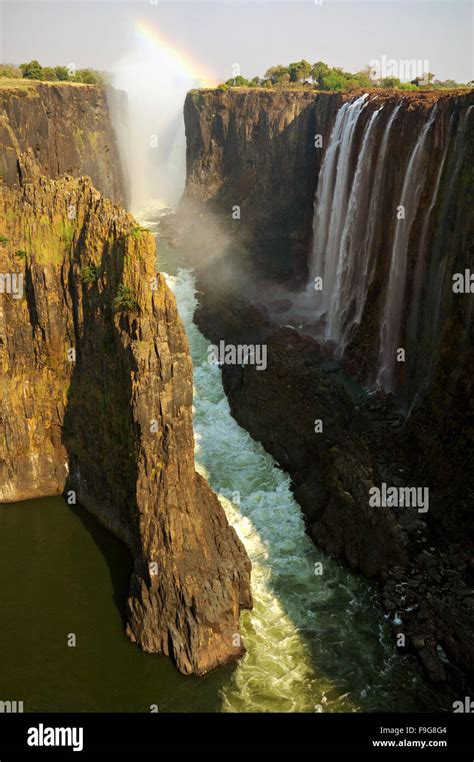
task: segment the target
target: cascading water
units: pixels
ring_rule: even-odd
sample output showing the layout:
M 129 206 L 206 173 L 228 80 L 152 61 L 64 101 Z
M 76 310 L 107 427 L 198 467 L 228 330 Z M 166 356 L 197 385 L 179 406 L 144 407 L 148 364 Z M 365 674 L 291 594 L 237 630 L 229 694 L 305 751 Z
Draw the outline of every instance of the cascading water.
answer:
M 316 197 L 313 228 L 314 235 L 313 258 L 314 263 L 310 275 L 310 289 L 316 277 L 323 277 L 323 289 L 315 292 L 315 309 L 319 315 L 325 315 L 330 311 L 336 289 L 340 247 L 344 220 L 346 215 L 350 188 L 350 161 L 353 145 L 354 131 L 359 115 L 366 104 L 369 95 L 365 94 L 353 102 L 347 102 L 339 110 L 323 163 Z M 330 338 L 330 326 L 333 322 L 329 316 L 326 320 L 326 338 Z
M 416 290 L 414 293 L 408 327 L 408 338 L 411 344 L 413 355 L 417 352 L 417 362 L 414 371 L 413 392 L 411 396 L 411 405 L 415 403 L 417 390 L 428 385 L 431 380 L 435 364 L 436 348 L 440 330 L 441 312 L 441 304 L 445 288 L 448 265 L 448 225 L 449 208 L 460 172 L 465 161 L 468 131 L 472 128 L 472 116 L 474 112 L 474 106 L 470 105 L 464 112 L 455 131 L 451 117 L 449 131 L 435 183 L 420 246 L 421 256 L 427 235 L 427 228 L 430 216 L 438 203 L 439 189 L 443 173 L 446 165 L 446 187 L 437 214 L 438 220 L 430 251 L 430 256 L 425 266 L 423 300 L 416 299 Z M 472 312 L 466 313 L 465 326 L 472 325 Z M 422 256 L 419 261 L 423 265 L 425 260 Z
M 372 164 L 370 160 L 374 147 L 375 126 L 383 105 L 371 115 L 359 155 L 344 220 L 340 219 L 342 234 L 339 248 L 336 280 L 327 322 L 327 335 L 337 342 L 343 351 L 352 322 L 359 315 L 367 288 L 368 269 L 364 263 L 367 261 L 362 234 L 369 204 L 372 174 Z
M 403 208 L 403 218 L 397 219 L 396 230 L 391 253 L 389 278 L 386 290 L 385 304 L 380 329 L 379 368 L 377 378 L 377 385 L 385 390 L 393 391 L 397 344 L 400 333 L 406 280 L 408 247 L 411 229 L 416 217 L 419 203 L 426 181 L 428 161 L 428 137 L 436 114 L 437 104 L 431 110 L 429 119 L 423 127 L 420 135 L 412 151 L 405 175 L 399 206 Z
M 378 301 L 379 318 L 378 343 L 373 342 L 375 388 L 395 392 L 396 350 L 402 340 L 407 344 L 409 376 L 417 382 L 408 384 L 405 396 L 411 399 L 423 380 L 418 361 L 420 346 L 429 331 L 424 323 L 433 323 L 423 306 L 425 293 L 438 293 L 438 301 L 431 299 L 436 324 L 445 273 L 441 262 L 435 273 L 427 255 L 432 214 L 436 207 L 453 129 L 452 117 L 442 143 L 437 149 L 435 170 L 430 172 L 430 154 L 434 124 L 438 111 L 437 103 L 428 111 L 415 142 L 405 159 L 401 156 L 403 171 L 400 191 L 396 192 L 399 170 L 390 166 L 390 156 L 395 136 L 394 130 L 404 99 L 393 106 L 389 100 L 387 109 L 392 109 L 386 124 L 382 126 L 383 103 L 369 115 L 367 105 L 376 105 L 378 95 L 372 101 L 363 96 L 340 106 L 320 171 L 314 206 L 313 243 L 309 269 L 310 277 L 304 297 L 304 305 L 311 303 L 317 338 L 334 343 L 337 357 L 343 356 L 364 318 L 368 295 L 376 274 L 383 270 L 385 251 L 389 252 L 386 278 L 379 283 L 380 295 L 373 294 Z M 413 276 L 408 283 L 409 252 L 413 246 Z M 391 213 L 398 217 L 383 228 L 379 222 Z M 322 290 L 315 290 L 314 285 L 318 276 L 324 281 Z M 417 228 L 422 200 L 424 209 L 419 232 Z M 399 208 L 404 209 L 404 217 L 398 218 Z

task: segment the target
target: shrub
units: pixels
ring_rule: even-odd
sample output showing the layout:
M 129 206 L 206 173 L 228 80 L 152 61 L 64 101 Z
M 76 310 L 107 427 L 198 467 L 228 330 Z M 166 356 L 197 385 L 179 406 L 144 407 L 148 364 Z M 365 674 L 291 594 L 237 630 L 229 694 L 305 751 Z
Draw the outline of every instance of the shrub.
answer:
M 86 84 L 94 84 L 92 85 L 102 84 L 106 83 L 106 77 L 99 72 L 93 69 L 86 68 L 77 71 L 75 75 L 72 79 L 76 82 Z
M 119 284 L 116 296 L 114 300 L 114 307 L 117 311 L 120 310 L 133 310 L 137 309 L 138 305 L 135 298 L 132 290 L 128 287 L 123 284 Z
M 17 67 L 11 64 L 0 64 L 0 78 L 22 78 L 22 71 Z
M 82 269 L 81 274 L 82 281 L 85 283 L 89 283 L 96 282 L 98 278 L 98 269 L 96 265 L 92 264 L 93 265 L 87 265 Z
M 225 84 L 231 87 L 245 87 L 249 86 L 249 81 L 244 77 L 240 75 L 237 76 L 226 81 Z
M 139 225 L 135 225 L 131 230 L 126 233 L 126 237 L 128 237 L 139 238 L 139 237 L 143 232 L 147 232 L 147 229 Z
M 56 66 L 54 70 L 58 81 L 68 81 L 69 79 L 69 72 L 67 67 L 63 66 Z
M 24 250 L 17 250 L 16 252 L 16 256 L 21 259 L 25 259 L 27 255 L 27 252 Z
M 44 80 L 49 81 L 57 81 L 57 77 L 55 69 L 52 67 L 44 67 L 43 70 Z
M 5 245 L 9 240 L 8 238 L 2 235 L 0 235 L 0 245 Z
M 44 80 L 44 72 L 43 68 L 37 60 L 33 60 L 28 63 L 21 64 L 20 67 L 23 77 L 29 79 L 40 80 Z
M 386 89 L 395 88 L 399 88 L 401 84 L 401 82 L 399 78 L 395 77 L 391 76 L 393 77 L 386 77 L 380 80 L 380 85 L 381 87 Z

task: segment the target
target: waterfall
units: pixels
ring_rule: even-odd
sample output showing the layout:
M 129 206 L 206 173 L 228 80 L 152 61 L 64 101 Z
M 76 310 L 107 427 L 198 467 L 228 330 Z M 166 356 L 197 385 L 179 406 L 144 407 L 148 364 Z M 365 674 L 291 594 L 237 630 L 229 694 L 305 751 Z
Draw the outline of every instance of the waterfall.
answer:
M 460 119 L 456 129 L 453 125 L 453 116 L 450 121 L 449 132 L 435 184 L 431 203 L 428 212 L 429 217 L 438 200 L 439 188 L 445 165 L 446 187 L 437 209 L 437 222 L 429 252 L 429 258 L 426 262 L 424 277 L 423 300 L 417 300 L 415 291 L 413 296 L 412 317 L 409 323 L 409 336 L 412 340 L 417 359 L 414 374 L 414 380 L 409 401 L 412 407 L 416 399 L 416 393 L 423 386 L 427 386 L 431 380 L 434 371 L 437 346 L 442 324 L 442 299 L 447 287 L 451 293 L 450 285 L 445 282 L 450 275 L 448 258 L 449 242 L 449 210 L 461 170 L 466 160 L 467 138 L 471 125 L 474 106 L 470 105 Z M 472 312 L 466 311 L 465 326 L 471 325 Z M 427 232 L 424 227 L 422 238 L 423 244 Z
M 439 165 L 436 174 L 430 201 L 423 223 L 417 255 L 412 287 L 411 302 L 407 326 L 407 356 L 409 364 L 409 376 L 413 376 L 413 380 L 409 387 L 406 397 L 412 407 L 415 400 L 418 388 L 428 381 L 430 373 L 426 374 L 426 363 L 423 354 L 423 334 L 427 319 L 432 326 L 437 324 L 437 316 L 439 315 L 440 297 L 436 299 L 427 299 L 431 307 L 436 300 L 435 316 L 423 315 L 424 299 L 420 298 L 423 291 L 423 285 L 427 280 L 427 276 L 431 268 L 430 256 L 431 252 L 427 245 L 428 241 L 428 234 L 433 211 L 438 201 L 439 188 L 450 145 L 453 126 L 453 116 L 451 116 L 448 131 Z M 436 293 L 441 295 L 445 274 L 444 262 L 437 268 L 436 287 Z M 427 292 L 430 296 L 432 283 L 427 282 Z M 433 357 L 434 346 L 431 348 L 429 365 Z
M 376 311 L 380 309 L 380 326 L 372 344 L 377 388 L 394 392 L 396 352 L 402 334 L 408 296 L 407 350 L 416 357 L 422 332 L 426 332 L 421 315 L 424 284 L 431 270 L 427 257 L 432 214 L 436 206 L 451 138 L 452 120 L 439 155 L 439 160 L 428 185 L 429 156 L 432 128 L 437 112 L 437 103 L 431 108 L 407 156 L 401 157 L 402 169 L 401 190 L 395 191 L 399 171 L 393 172 L 393 162 L 389 163 L 390 145 L 398 115 L 406 100 L 402 98 L 392 107 L 389 101 L 390 116 L 383 122 L 384 101 L 370 114 L 368 95 L 342 105 L 337 114 L 320 172 L 314 205 L 313 236 L 309 281 L 305 297 L 311 301 L 318 338 L 334 343 L 337 356 L 343 356 L 363 319 L 370 287 L 385 269 L 379 265 L 387 258 L 387 275 L 381 283 L 377 279 Z M 413 278 L 410 291 L 407 286 L 409 251 L 414 238 L 417 242 Z M 405 216 L 383 228 L 382 223 L 392 209 L 394 216 L 402 206 Z M 422 198 L 427 207 L 419 234 L 415 228 Z M 315 290 L 315 280 L 322 277 L 322 290 Z M 419 377 L 416 367 L 412 373 Z
M 316 293 L 316 316 L 324 319 L 324 331 L 322 338 L 335 342 L 338 355 L 343 354 L 354 327 L 360 324 L 370 284 L 373 278 L 376 261 L 375 252 L 376 222 L 379 218 L 385 167 L 386 150 L 392 126 L 402 104 L 402 100 L 397 104 L 389 118 L 379 145 L 377 128 L 383 104 L 372 114 L 365 129 L 365 133 L 354 170 L 352 158 L 354 151 L 354 133 L 357 122 L 367 102 L 366 95 L 351 103 L 345 103 L 338 112 L 322 166 L 314 207 L 312 264 L 310 269 L 311 279 L 308 290 L 313 289 L 314 279 L 319 276 L 323 278 L 323 290 Z
M 406 278 L 408 249 L 410 233 L 417 214 L 420 198 L 425 185 L 428 164 L 427 157 L 427 139 L 436 114 L 437 104 L 435 104 L 412 151 L 405 174 L 399 205 L 403 207 L 405 216 L 397 221 L 391 254 L 389 279 L 385 294 L 385 303 L 380 328 L 380 341 L 377 386 L 393 392 L 397 343 L 399 339 L 402 317 Z
M 365 94 L 353 102 L 346 102 L 338 112 L 327 150 L 324 158 L 314 206 L 313 241 L 313 265 L 311 269 L 311 283 L 317 277 L 323 277 L 323 290 L 316 292 L 316 307 L 319 315 L 326 315 L 331 305 L 337 280 L 339 254 L 342 231 L 341 221 L 346 217 L 349 197 L 350 165 L 354 139 L 354 131 L 359 115 L 367 102 L 368 94 Z
M 370 182 L 372 175 L 372 165 L 370 159 L 374 146 L 374 128 L 378 117 L 384 106 L 382 106 L 371 116 L 359 154 L 345 217 L 338 253 L 338 260 L 335 287 L 328 316 L 327 327 L 328 336 L 337 342 L 343 351 L 351 323 L 349 318 L 355 319 L 360 314 L 366 288 L 368 270 L 366 266 L 367 258 L 362 233 L 368 210 L 370 198 Z

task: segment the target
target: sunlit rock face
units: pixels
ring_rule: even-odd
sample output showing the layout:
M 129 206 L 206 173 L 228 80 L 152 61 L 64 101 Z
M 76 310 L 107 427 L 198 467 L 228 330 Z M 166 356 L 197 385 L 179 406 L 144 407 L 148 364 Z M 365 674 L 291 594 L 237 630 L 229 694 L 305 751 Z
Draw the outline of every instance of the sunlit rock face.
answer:
M 30 171 L 54 179 L 66 174 L 76 177 L 89 176 L 95 187 L 105 196 L 128 207 L 129 192 L 124 181 L 115 134 L 110 117 L 105 90 L 98 86 L 76 84 L 28 83 L 22 81 L 20 85 L 0 89 L 0 175 L 8 186 L 18 186 L 22 180 L 18 162 L 21 153 L 28 152 L 30 161 Z M 126 105 L 116 92 L 114 102 L 123 112 Z
M 27 169 L 20 156 L 23 185 L 18 189 L 0 188 L 0 273 L 15 275 L 15 294 L 3 278 L 0 299 L 1 432 L 0 443 L 0 501 L 7 502 L 60 493 L 84 506 L 130 547 L 135 563 L 127 609 L 127 635 L 147 652 L 171 654 L 181 672 L 201 674 L 238 657 L 245 651 L 239 636 L 239 609 L 251 606 L 249 561 L 216 496 L 195 470 L 192 418 L 192 366 L 187 340 L 171 293 L 155 266 L 155 239 L 128 214 L 101 196 L 87 179 L 25 180 Z

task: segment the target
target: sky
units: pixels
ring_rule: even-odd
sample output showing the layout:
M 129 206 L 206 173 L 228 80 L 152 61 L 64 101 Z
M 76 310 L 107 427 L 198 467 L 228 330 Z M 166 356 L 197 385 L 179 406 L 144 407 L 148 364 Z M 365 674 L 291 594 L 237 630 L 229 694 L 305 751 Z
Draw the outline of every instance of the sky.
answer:
M 427 60 L 436 78 L 466 82 L 474 78 L 474 50 L 473 3 L 465 0 L 408 0 L 393 2 L 389 0 L 271 0 L 263 3 L 258 0 L 221 0 L 214 2 L 175 0 L 105 0 L 99 3 L 94 0 L 44 2 L 40 0 L 0 0 L 0 62 L 18 64 L 36 58 L 44 65 L 73 64 L 78 68 L 89 67 L 111 71 L 137 42 L 137 19 L 153 24 L 169 45 L 191 61 L 197 75 L 204 70 L 217 83 L 234 76 L 236 63 L 245 77 L 262 76 L 269 67 L 305 58 L 312 63 L 319 60 L 350 71 L 360 70 L 370 61 L 383 58 Z

